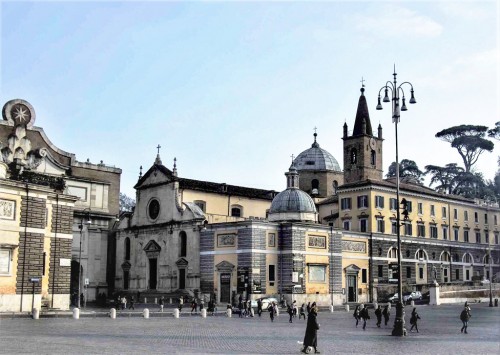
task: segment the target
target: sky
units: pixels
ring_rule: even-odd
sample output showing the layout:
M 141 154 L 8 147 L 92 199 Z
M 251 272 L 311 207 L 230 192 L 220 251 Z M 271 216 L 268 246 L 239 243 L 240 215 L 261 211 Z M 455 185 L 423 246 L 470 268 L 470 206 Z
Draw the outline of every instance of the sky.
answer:
M 0 5 L 1 32 L 0 99 L 2 106 L 10 99 L 25 99 L 35 108 L 36 123 L 56 146 L 75 155 L 78 161 L 102 162 L 122 169 L 121 191 L 133 198 L 141 164 L 145 172 L 153 164 L 159 144 L 162 163 L 171 170 L 175 156 L 180 177 L 280 191 L 286 188 L 285 173 L 290 166 L 292 154 L 296 156 L 311 146 L 316 126 L 319 146 L 329 151 L 343 167 L 343 122 L 352 130 L 363 78 L 373 128 L 383 126 L 384 175 L 395 158 L 395 137 L 390 104 L 380 111 L 375 110 L 379 89 L 393 79 L 394 64 L 399 84 L 408 80 L 414 87 L 417 103 L 402 113 L 398 129 L 400 159 L 412 159 L 423 170 L 426 165 L 463 164 L 456 150 L 434 136 L 442 129 L 462 124 L 476 124 L 491 127 L 500 119 L 500 24 L 500 6 L 498 1 L 396 1 L 244 2 L 230 1 L 180 2 L 82 1 L 22 2 L 1 0 Z M 483 153 L 475 168 L 491 180 L 498 168 L 497 159 L 500 154 L 500 142 L 496 142 L 495 151 Z

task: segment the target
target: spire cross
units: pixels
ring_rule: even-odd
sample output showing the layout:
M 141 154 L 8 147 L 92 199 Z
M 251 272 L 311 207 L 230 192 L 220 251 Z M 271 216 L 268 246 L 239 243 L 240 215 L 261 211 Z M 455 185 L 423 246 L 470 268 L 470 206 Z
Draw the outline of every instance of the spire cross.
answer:
M 314 133 L 317 133 L 317 127 L 315 125 L 314 129 Z
M 363 76 L 360 82 L 362 83 L 362 87 L 365 87 L 364 83 L 365 81 L 363 78 Z
M 291 155 L 292 161 L 292 165 L 294 161 L 294 154 Z
M 156 148 L 158 149 L 158 153 L 159 155 L 159 151 L 161 147 L 159 143 L 157 147 Z

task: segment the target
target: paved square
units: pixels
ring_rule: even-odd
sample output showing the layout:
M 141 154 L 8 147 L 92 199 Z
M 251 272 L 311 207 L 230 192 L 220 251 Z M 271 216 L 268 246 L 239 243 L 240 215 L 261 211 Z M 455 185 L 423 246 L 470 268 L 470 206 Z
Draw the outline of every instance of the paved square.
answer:
M 179 320 L 169 316 L 156 317 L 153 311 L 149 320 L 138 316 L 129 318 L 127 313 L 122 313 L 115 319 L 100 317 L 75 320 L 68 318 L 42 318 L 38 320 L 16 318 L 12 319 L 0 319 L 0 354 L 95 354 L 99 353 L 114 354 L 173 354 L 231 353 L 238 354 L 299 354 L 298 342 L 303 340 L 306 322 L 295 320 L 293 324 L 288 323 L 288 315 L 283 313 L 271 324 L 267 311 L 261 318 L 229 318 L 222 316 L 202 318 L 198 316 L 182 316 Z M 351 312 L 337 311 L 333 314 L 322 310 L 318 317 L 320 324 L 318 348 L 325 354 L 500 354 L 500 307 L 491 308 L 483 304 L 473 304 L 468 336 L 460 333 L 461 323 L 458 317 L 463 305 L 429 306 L 417 306 L 421 319 L 419 323 L 420 333 L 409 333 L 406 338 L 390 337 L 395 309 L 391 313 L 390 327 L 377 328 L 374 312 L 370 310 L 371 319 L 365 331 L 359 325 L 357 329 Z M 412 308 L 407 305 L 406 310 L 407 329 Z

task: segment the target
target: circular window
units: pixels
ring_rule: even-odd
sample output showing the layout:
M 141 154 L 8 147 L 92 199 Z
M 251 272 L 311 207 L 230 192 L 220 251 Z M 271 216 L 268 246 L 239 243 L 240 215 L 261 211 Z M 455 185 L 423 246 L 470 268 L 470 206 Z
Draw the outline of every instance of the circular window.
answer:
M 160 209 L 160 205 L 158 201 L 159 200 L 154 199 L 152 200 L 151 200 L 148 207 L 149 217 L 154 220 L 155 219 L 158 217 Z

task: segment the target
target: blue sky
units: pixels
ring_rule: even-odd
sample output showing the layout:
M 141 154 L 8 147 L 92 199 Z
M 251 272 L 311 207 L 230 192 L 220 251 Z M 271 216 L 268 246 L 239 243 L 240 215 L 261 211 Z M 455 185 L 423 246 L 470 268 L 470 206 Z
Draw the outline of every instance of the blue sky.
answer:
M 491 127 L 499 120 L 499 27 L 500 11 L 497 1 L 432 1 L 229 2 L 17 2 L 1 1 L 1 58 L 0 97 L 2 105 L 10 99 L 23 98 L 34 106 L 37 116 L 36 125 L 43 128 L 53 143 L 62 149 L 76 154 L 77 160 L 107 163 L 123 169 L 121 190 L 133 197 L 140 164 L 147 170 L 154 161 L 158 143 L 163 164 L 172 169 L 173 158 L 177 156 L 179 176 L 281 191 L 286 187 L 283 173 L 289 168 L 291 157 L 310 147 L 314 127 L 318 127 L 318 142 L 343 165 L 342 128 L 345 121 L 352 130 L 363 76 L 373 127 L 381 123 L 384 130 L 384 169 L 394 160 L 394 132 L 389 105 L 381 111 L 375 111 L 378 91 L 392 76 L 394 62 L 399 80 L 413 83 L 418 103 L 402 114 L 399 130 L 400 159 L 414 159 L 422 170 L 427 164 L 444 165 L 450 162 L 462 163 L 457 152 L 434 136 L 439 130 L 461 124 L 479 124 Z M 497 169 L 498 143 L 494 152 L 483 154 L 475 168 L 491 179 Z

